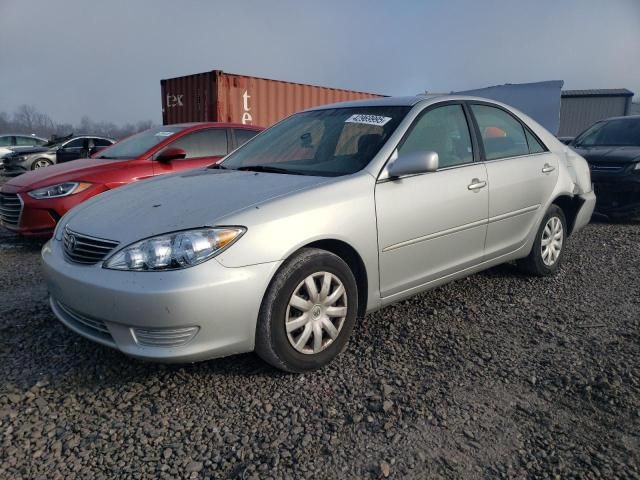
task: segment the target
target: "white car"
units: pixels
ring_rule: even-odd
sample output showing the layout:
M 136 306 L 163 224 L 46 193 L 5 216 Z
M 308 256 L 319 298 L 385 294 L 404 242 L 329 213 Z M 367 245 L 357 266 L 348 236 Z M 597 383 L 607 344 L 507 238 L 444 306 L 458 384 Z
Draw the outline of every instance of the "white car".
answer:
M 324 366 L 344 349 L 351 333 L 365 314 L 434 287 L 514 259 L 526 273 L 549 276 L 558 270 L 568 238 L 589 222 L 595 203 L 587 163 L 534 121 L 504 104 L 463 96 L 434 97 L 386 98 L 325 106 L 298 113 L 269 128 L 213 166 L 129 185 L 93 198 L 65 214 L 42 254 L 53 311 L 64 324 L 83 336 L 133 356 L 151 360 L 187 362 L 254 350 L 265 360 L 283 370 L 299 372 Z

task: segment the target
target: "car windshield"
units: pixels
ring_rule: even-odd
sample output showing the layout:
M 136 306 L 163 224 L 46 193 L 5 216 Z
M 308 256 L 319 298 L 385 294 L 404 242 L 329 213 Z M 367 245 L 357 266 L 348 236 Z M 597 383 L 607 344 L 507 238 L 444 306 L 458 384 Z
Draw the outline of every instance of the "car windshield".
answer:
M 577 147 L 598 146 L 640 146 L 640 118 L 618 119 L 600 122 L 595 124 L 578 137 L 573 144 Z
M 95 158 L 119 160 L 135 158 L 143 154 L 156 145 L 184 129 L 184 127 L 178 126 L 164 126 L 160 127 L 155 127 L 131 136 L 101 151 Z
M 273 126 L 230 155 L 218 168 L 263 171 L 277 173 L 320 176 L 339 176 L 354 173 L 364 168 L 377 153 L 407 113 L 411 107 L 395 107 L 360 107 L 327 109 L 298 113 Z

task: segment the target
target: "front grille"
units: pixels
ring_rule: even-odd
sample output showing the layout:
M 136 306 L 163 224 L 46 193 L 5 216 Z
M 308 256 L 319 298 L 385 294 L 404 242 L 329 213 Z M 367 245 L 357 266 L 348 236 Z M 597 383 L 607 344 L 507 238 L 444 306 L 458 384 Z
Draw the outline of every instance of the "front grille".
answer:
M 66 321 L 75 327 L 91 336 L 97 337 L 109 342 L 113 342 L 113 339 L 107 327 L 103 321 L 80 313 L 65 305 L 56 300 L 52 300 L 63 315 Z
M 19 223 L 23 206 L 21 198 L 16 194 L 0 193 L 0 223 L 10 226 L 17 227 Z
M 70 260 L 77 263 L 86 264 L 94 264 L 99 262 L 105 258 L 118 244 L 118 242 L 104 239 L 100 239 L 77 233 L 65 227 L 63 239 L 65 256 Z
M 168 348 L 173 347 L 177 347 L 187 344 L 197 333 L 200 327 L 186 327 L 182 328 L 148 329 L 132 328 L 137 343 L 144 346 L 155 347 L 163 347 Z

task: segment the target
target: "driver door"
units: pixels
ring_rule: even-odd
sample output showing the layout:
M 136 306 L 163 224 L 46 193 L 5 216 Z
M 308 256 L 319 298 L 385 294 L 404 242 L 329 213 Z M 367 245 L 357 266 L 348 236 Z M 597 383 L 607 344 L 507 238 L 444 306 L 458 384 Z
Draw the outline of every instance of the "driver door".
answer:
M 402 161 L 402 155 L 418 151 L 432 151 L 439 154 L 439 169 L 433 172 L 380 181 L 376 184 L 375 197 L 378 227 L 379 265 L 381 296 L 390 300 L 414 289 L 418 290 L 428 283 L 480 263 L 483 258 L 488 216 L 488 192 L 485 164 L 473 162 L 476 152 L 470 131 L 466 113 L 461 103 L 450 103 L 429 108 L 418 117 L 397 150 L 397 161 Z

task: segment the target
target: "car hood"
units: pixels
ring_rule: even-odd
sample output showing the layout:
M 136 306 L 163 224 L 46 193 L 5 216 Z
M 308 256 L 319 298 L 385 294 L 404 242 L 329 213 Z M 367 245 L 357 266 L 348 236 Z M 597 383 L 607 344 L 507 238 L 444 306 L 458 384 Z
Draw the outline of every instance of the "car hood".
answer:
M 92 175 L 100 174 L 109 170 L 122 168 L 122 161 L 105 160 L 94 158 L 81 159 L 54 165 L 47 167 L 27 172 L 10 180 L 7 184 L 8 186 L 21 187 L 18 191 L 26 190 L 30 190 L 68 181 L 81 180 L 88 180 L 88 175 Z
M 219 221 L 227 218 L 232 214 L 260 204 L 274 198 L 329 182 L 332 178 L 239 171 L 229 171 L 209 169 L 199 169 L 183 173 L 167 175 L 104 193 L 73 209 L 65 219 L 66 225 L 72 230 L 86 235 L 118 241 L 123 245 L 152 236 L 185 229 L 219 225 Z
M 575 151 L 589 162 L 614 163 L 630 163 L 640 159 L 640 147 L 636 146 L 622 146 L 618 147 L 612 146 L 596 146 L 592 147 L 572 147 Z

